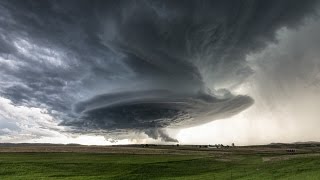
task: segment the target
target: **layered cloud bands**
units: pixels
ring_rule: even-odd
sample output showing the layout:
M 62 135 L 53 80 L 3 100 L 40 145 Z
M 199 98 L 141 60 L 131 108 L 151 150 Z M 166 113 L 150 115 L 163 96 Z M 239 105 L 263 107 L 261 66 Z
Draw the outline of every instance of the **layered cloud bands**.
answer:
M 61 126 L 69 126 L 78 132 L 92 132 L 135 131 L 144 132 L 150 137 L 167 141 L 176 141 L 167 135 L 164 129 L 168 127 L 180 128 L 198 125 L 237 114 L 253 104 L 253 99 L 246 95 L 238 95 L 231 92 L 254 72 L 245 61 L 246 54 L 263 49 L 268 43 L 274 41 L 275 31 L 282 27 L 295 27 L 307 15 L 313 13 L 315 3 L 311 0 L 302 2 L 292 0 L 274 1 L 124 1 L 0 1 L 0 95 L 12 101 L 15 105 L 44 108 L 55 118 L 61 120 Z
M 175 93 L 165 90 L 157 90 L 155 91 L 145 91 L 129 92 L 115 93 L 97 96 L 87 101 L 77 103 L 75 107 L 75 112 L 83 114 L 83 119 L 78 123 L 82 126 L 89 126 L 93 128 L 97 127 L 108 128 L 134 128 L 141 129 L 159 127 L 157 128 L 162 128 L 170 126 L 192 126 L 202 124 L 215 119 L 218 119 L 233 115 L 243 110 L 252 104 L 252 99 L 246 96 L 241 96 L 219 99 L 207 94 L 201 94 L 187 95 Z M 209 116 L 211 120 L 207 120 Z

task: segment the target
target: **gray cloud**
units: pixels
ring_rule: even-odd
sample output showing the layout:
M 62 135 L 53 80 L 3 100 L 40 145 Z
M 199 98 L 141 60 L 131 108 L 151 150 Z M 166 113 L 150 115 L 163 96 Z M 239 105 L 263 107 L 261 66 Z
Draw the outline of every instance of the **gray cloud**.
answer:
M 162 129 L 148 129 L 145 131 L 145 135 L 146 134 L 150 137 L 154 139 L 158 139 L 160 138 L 165 141 L 168 142 L 178 142 L 178 140 L 173 138 L 169 136 L 168 135 L 166 131 Z
M 235 114 L 241 111 L 251 105 L 253 101 L 250 97 L 242 96 L 223 98 L 217 98 L 213 96 L 199 92 L 199 94 L 190 95 L 170 92 L 166 90 L 148 90 L 150 91 L 125 92 L 101 95 L 95 97 L 87 101 L 81 102 L 75 105 L 75 112 L 83 115 L 83 120 L 77 123 L 84 124 L 80 127 L 91 126 L 94 128 L 128 128 L 133 127 L 139 129 L 144 129 L 156 127 L 163 128 L 169 126 L 186 126 L 204 124 L 209 116 L 211 121 L 212 120 L 221 118 Z M 190 119 L 195 120 L 186 123 Z
M 247 95 L 233 95 L 230 91 L 254 72 L 245 60 L 246 54 L 261 50 L 270 42 L 275 41 L 275 31 L 282 27 L 296 27 L 304 17 L 313 13 L 316 1 L 309 0 L 303 1 L 279 1 L 183 1 L 113 1 L 0 1 L 0 33 L 0 66 L 1 82 L 0 95 L 10 99 L 13 103 L 46 108 L 50 111 L 60 112 L 56 116 L 64 122 L 60 125 L 71 126 L 78 131 L 117 130 L 132 130 L 143 131 L 151 137 L 171 141 L 175 140 L 165 134 L 165 127 L 187 127 L 202 124 L 217 119 L 226 118 L 238 113 L 250 106 L 254 101 Z

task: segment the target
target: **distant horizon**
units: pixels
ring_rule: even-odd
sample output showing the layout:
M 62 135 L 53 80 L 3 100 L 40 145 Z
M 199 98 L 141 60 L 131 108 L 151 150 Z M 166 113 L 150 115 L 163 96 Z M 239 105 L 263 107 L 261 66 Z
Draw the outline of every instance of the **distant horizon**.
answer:
M 68 143 L 56 143 L 42 142 L 44 143 L 39 142 L 35 142 L 31 143 L 27 142 L 23 143 L 4 143 L 0 142 L 0 146 L 4 144 L 19 145 L 23 144 L 30 145 L 71 145 L 90 146 L 133 146 L 138 145 L 136 146 L 147 145 L 167 146 L 175 146 L 179 145 L 184 146 L 209 146 L 209 145 L 213 146 L 217 145 L 232 146 L 232 142 L 231 144 L 223 144 L 219 143 L 211 144 L 191 144 L 171 143 L 144 143 L 138 144 L 140 143 L 122 144 L 108 144 L 102 145 L 104 144 L 98 145 L 92 144 L 88 144 Z M 235 142 L 234 145 L 239 147 L 254 146 L 263 146 L 282 145 L 280 144 L 289 145 L 309 144 L 320 144 L 320 141 L 307 141 L 303 142 L 274 142 L 266 144 L 259 144 L 237 145 Z

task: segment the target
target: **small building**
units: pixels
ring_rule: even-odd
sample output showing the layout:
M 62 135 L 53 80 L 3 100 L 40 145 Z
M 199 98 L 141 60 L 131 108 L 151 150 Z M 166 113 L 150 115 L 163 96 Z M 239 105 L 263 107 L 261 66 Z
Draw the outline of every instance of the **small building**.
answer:
M 286 152 L 291 153 L 296 153 L 296 149 L 286 149 Z

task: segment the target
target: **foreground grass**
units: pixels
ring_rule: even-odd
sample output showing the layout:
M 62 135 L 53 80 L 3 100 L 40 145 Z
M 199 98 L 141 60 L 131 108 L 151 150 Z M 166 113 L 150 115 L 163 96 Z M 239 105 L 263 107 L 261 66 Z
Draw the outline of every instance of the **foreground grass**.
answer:
M 263 155 L 234 155 L 198 156 L 172 155 L 143 155 L 109 154 L 64 153 L 0 153 L 0 179 L 208 179 L 212 180 L 217 179 L 311 179 L 320 179 L 320 156 L 304 156 L 288 159 L 262 162 Z

